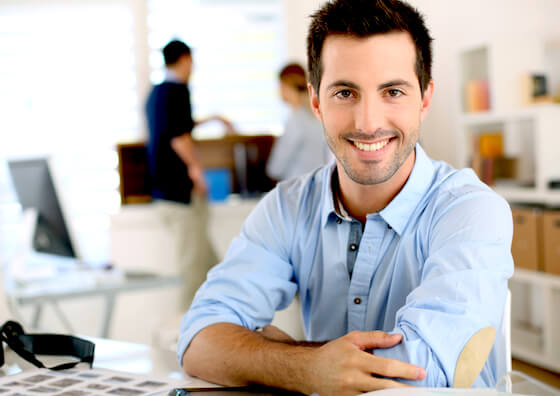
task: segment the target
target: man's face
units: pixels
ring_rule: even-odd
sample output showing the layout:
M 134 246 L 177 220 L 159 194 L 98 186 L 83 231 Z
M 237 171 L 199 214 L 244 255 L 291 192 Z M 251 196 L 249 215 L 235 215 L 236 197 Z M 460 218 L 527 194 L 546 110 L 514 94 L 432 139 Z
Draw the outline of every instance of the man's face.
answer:
M 184 54 L 179 58 L 181 74 L 187 83 L 188 82 L 190 78 L 192 70 L 192 65 L 193 63 L 192 56 L 187 54 Z
M 433 90 L 433 82 L 428 86 L 423 99 L 415 69 L 415 47 L 408 33 L 395 32 L 360 38 L 338 35 L 327 36 L 322 51 L 323 74 L 318 95 L 313 88 L 309 87 L 312 107 L 323 124 L 327 141 L 337 159 L 339 170 L 339 177 L 343 177 L 340 167 L 344 170 L 345 175 L 355 182 L 364 185 L 378 184 L 389 180 L 406 161 L 411 170 L 414 160 L 413 150 L 419 136 L 420 123 L 426 116 Z

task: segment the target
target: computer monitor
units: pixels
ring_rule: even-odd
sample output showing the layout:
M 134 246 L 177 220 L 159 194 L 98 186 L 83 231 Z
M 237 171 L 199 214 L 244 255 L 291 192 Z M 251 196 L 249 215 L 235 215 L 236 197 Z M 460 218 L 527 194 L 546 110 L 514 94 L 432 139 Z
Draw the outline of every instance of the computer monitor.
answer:
M 32 240 L 32 247 L 34 251 L 69 257 L 78 258 L 76 247 L 72 240 L 70 232 L 64 217 L 62 207 L 58 198 L 48 160 L 44 158 L 39 159 L 19 160 L 8 161 L 8 166 L 19 202 L 24 210 L 33 209 L 38 213 Z

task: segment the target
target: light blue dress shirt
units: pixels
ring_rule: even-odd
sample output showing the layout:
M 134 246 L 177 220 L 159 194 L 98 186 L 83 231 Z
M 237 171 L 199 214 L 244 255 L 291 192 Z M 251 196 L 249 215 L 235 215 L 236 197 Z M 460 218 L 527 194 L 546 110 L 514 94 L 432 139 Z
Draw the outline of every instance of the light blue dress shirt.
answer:
M 512 216 L 508 204 L 479 180 L 471 169 L 457 170 L 444 163 L 430 160 L 421 147 L 417 144 L 415 166 L 405 186 L 383 211 L 368 214 L 364 229 L 354 220 L 345 220 L 335 212 L 331 180 L 335 165 L 326 166 L 304 176 L 280 184 L 262 199 L 244 224 L 240 236 L 234 239 L 223 262 L 212 269 L 181 324 L 178 354 L 180 360 L 193 337 L 204 327 L 220 322 L 232 322 L 252 330 L 270 324 L 276 310 L 286 308 L 298 292 L 300 296 L 305 333 L 308 340 L 319 341 L 332 340 L 354 330 L 378 330 L 403 334 L 403 342 L 391 348 L 373 350 L 376 355 L 407 361 L 425 368 L 428 374 L 424 380 L 409 382 L 415 385 L 444 387 L 452 385 L 458 356 L 471 336 L 482 328 L 493 325 L 499 336 L 507 291 L 507 281 L 514 271 L 510 250 L 512 235 Z M 474 386 L 494 386 L 497 380 L 496 368 L 499 357 L 494 348 Z

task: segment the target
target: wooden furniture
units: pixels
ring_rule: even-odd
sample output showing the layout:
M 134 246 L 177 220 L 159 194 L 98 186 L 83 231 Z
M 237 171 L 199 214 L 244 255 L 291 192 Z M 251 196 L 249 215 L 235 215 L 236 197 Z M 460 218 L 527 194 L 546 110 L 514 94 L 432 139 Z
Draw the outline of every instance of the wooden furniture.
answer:
M 225 168 L 231 173 L 232 187 L 232 192 L 246 196 L 268 191 L 274 186 L 274 182 L 266 176 L 265 168 L 275 137 L 270 135 L 256 135 L 252 136 L 234 135 L 216 139 L 196 140 L 196 147 L 203 166 L 207 169 Z M 147 162 L 145 141 L 129 143 L 117 144 L 117 150 L 119 161 L 120 193 L 122 204 L 145 203 L 151 201 L 149 172 Z
M 150 187 L 149 182 L 149 172 L 147 162 L 146 146 L 144 142 L 134 142 L 136 143 L 120 144 L 117 145 L 118 165 L 120 184 L 120 190 L 121 204 L 146 203 L 151 201 Z

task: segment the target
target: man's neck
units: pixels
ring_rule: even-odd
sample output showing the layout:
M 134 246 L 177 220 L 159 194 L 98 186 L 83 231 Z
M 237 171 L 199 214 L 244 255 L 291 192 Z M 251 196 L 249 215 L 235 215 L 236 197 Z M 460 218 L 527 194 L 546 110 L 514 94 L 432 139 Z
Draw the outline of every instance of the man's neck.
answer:
M 176 69 L 172 67 L 168 67 L 165 71 L 165 81 L 170 82 L 172 82 L 184 84 L 187 82 Z
M 415 161 L 415 149 L 393 176 L 387 182 L 371 185 L 364 185 L 357 183 L 350 179 L 338 162 L 336 176 L 338 180 L 337 194 L 345 209 L 351 216 L 364 224 L 368 214 L 378 212 L 387 206 L 401 190 L 406 183 L 412 171 Z

